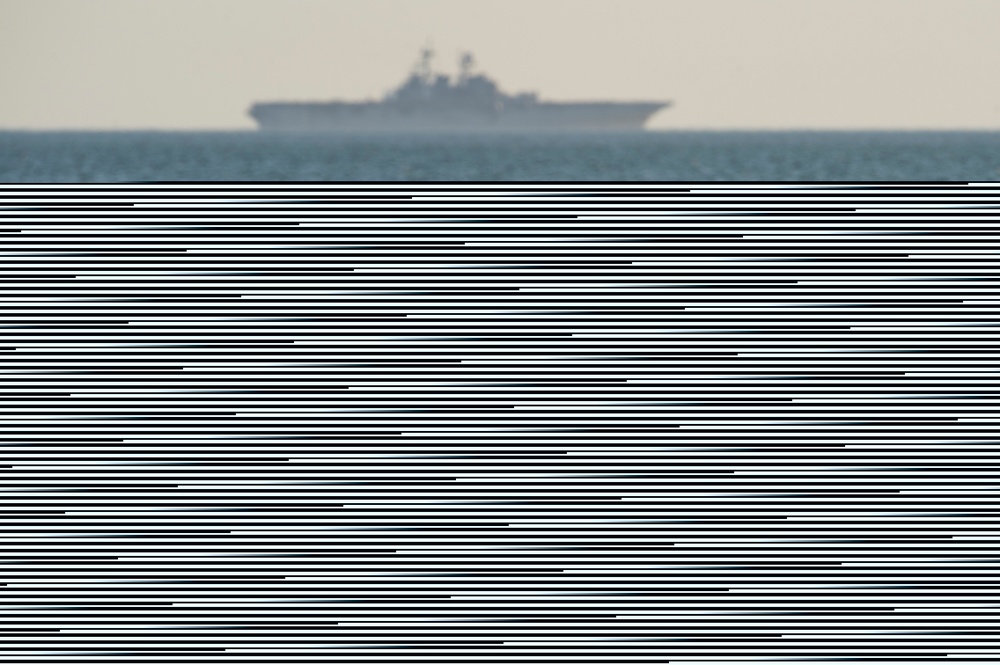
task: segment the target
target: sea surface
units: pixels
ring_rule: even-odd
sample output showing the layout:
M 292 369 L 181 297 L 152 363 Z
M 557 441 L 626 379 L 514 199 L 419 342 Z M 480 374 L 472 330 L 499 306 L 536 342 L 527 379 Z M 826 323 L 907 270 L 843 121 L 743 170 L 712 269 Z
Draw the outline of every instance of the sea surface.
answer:
M 0 182 L 292 181 L 914 181 L 1000 181 L 1000 132 L 651 132 L 563 135 L 369 135 L 353 136 L 235 132 L 32 132 L 0 131 Z

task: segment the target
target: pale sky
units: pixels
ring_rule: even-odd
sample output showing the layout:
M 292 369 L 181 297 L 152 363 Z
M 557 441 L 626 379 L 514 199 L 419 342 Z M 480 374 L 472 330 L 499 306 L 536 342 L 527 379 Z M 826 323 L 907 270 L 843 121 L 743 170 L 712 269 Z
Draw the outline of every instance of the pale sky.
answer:
M 492 76 L 506 92 L 537 91 L 543 100 L 674 100 L 675 106 L 652 117 L 650 129 L 1000 129 L 1000 0 L 0 0 L 0 129 L 248 129 L 255 126 L 245 112 L 253 101 L 378 98 L 408 75 L 420 48 L 429 42 L 437 52 L 436 69 L 453 75 L 460 51 L 472 50 L 482 71 Z

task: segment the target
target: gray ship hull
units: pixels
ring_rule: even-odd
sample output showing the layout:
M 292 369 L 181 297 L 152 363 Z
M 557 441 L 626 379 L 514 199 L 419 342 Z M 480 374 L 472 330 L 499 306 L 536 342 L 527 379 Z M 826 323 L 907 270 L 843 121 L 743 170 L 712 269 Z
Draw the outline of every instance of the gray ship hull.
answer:
M 660 102 L 640 102 L 634 103 L 606 102 L 538 103 L 523 107 L 482 110 L 443 108 L 407 108 L 380 102 L 313 102 L 256 103 L 249 111 L 261 130 L 295 132 L 386 133 L 443 132 L 556 132 L 641 130 L 649 117 L 671 104 Z

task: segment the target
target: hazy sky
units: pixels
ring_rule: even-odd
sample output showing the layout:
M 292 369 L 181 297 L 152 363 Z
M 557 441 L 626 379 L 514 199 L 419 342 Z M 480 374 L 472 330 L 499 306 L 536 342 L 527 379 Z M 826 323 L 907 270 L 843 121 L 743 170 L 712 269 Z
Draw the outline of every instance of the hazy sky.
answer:
M 482 71 L 492 75 L 506 92 L 537 91 L 543 99 L 672 99 L 676 106 L 653 117 L 651 128 L 1000 128 L 1000 0 L 0 0 L 0 128 L 150 128 L 173 129 L 254 127 L 245 111 L 254 100 L 378 98 L 407 75 L 420 48 L 429 40 L 437 52 L 436 68 L 454 74 L 460 50 L 473 50 Z

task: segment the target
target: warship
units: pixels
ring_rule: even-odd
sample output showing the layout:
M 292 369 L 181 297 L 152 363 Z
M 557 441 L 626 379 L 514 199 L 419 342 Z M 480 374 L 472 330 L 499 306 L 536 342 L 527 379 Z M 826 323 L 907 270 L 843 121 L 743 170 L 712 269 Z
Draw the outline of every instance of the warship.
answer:
M 433 51 L 423 48 L 416 66 L 405 81 L 378 101 L 263 102 L 254 104 L 248 112 L 262 130 L 304 132 L 524 132 L 640 130 L 652 114 L 671 105 L 669 101 L 615 102 L 605 101 L 553 102 L 539 100 L 536 93 L 505 94 L 488 76 L 473 72 L 474 58 L 467 52 L 460 57 L 458 78 L 453 81 L 446 75 L 433 73 L 431 65 Z

